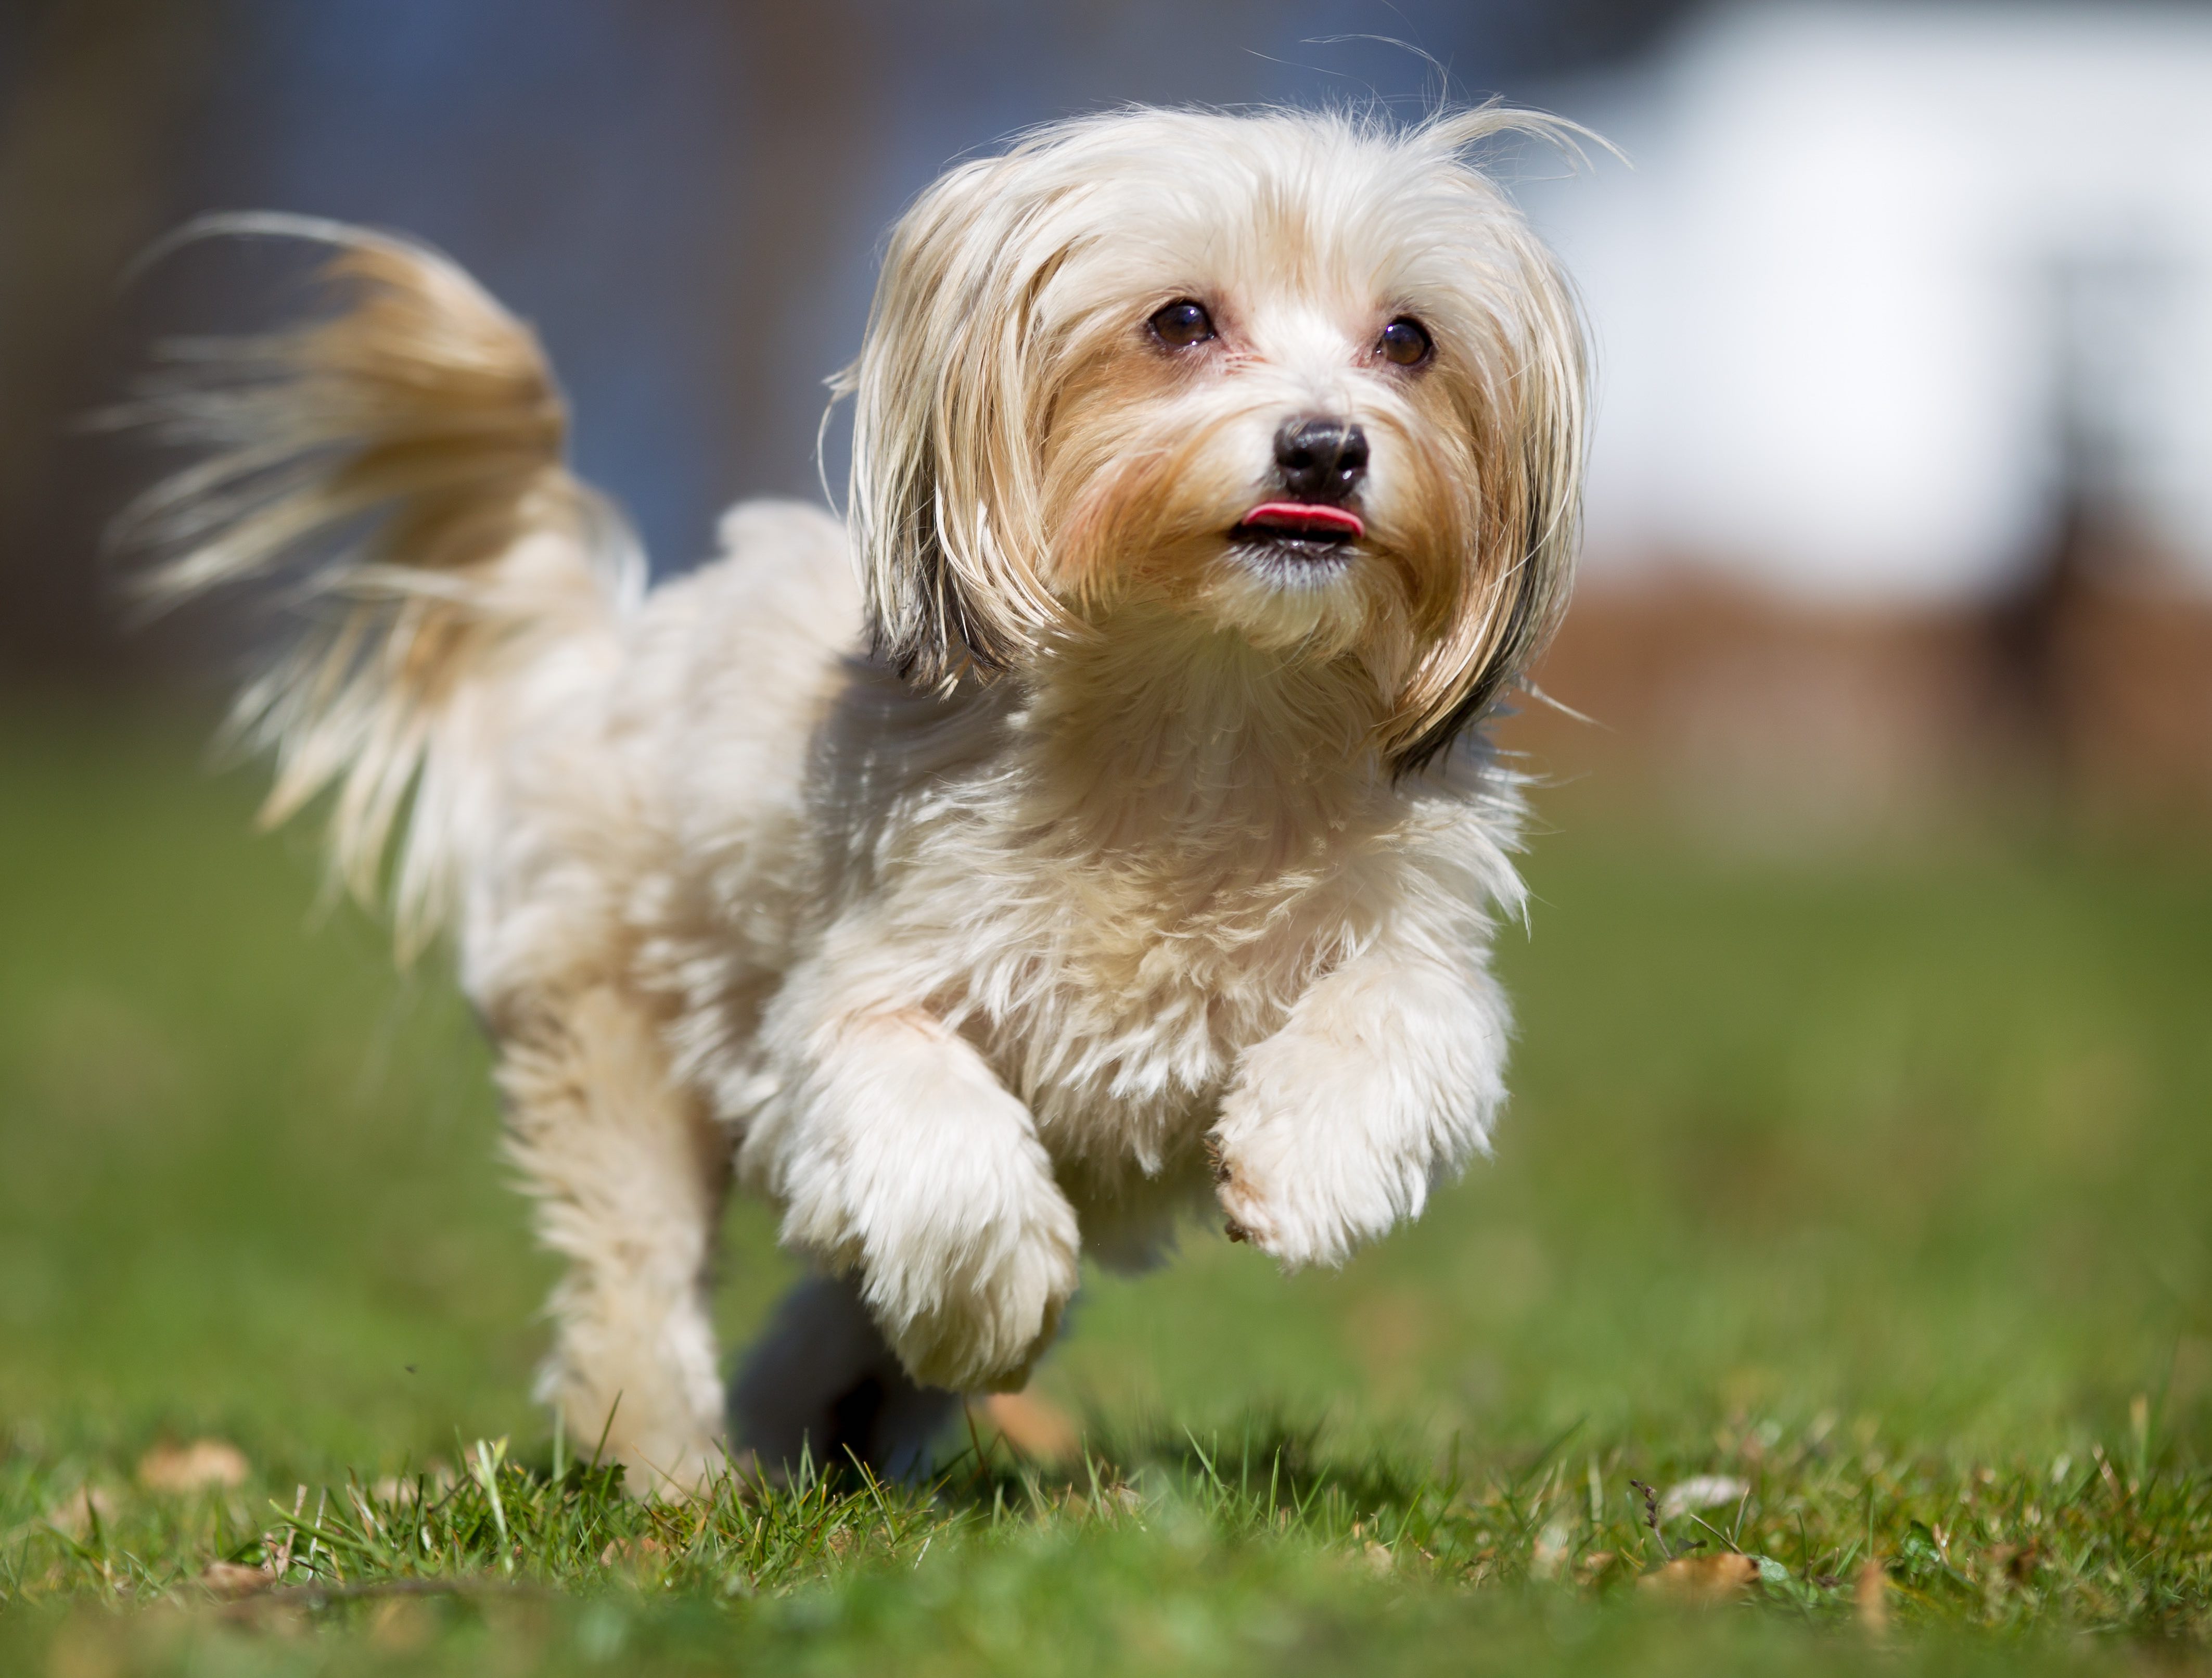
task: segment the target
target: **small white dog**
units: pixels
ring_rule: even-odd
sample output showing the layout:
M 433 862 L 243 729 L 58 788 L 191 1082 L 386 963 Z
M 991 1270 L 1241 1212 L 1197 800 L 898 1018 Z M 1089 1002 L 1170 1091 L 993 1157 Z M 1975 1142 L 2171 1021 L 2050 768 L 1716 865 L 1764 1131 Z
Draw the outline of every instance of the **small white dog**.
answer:
M 859 362 L 849 523 L 794 503 L 748 503 L 726 517 L 720 558 L 651 591 L 623 521 L 562 467 L 563 406 L 534 337 L 446 259 L 394 236 L 277 216 L 202 224 L 326 239 L 346 306 L 297 331 L 204 349 L 148 390 L 137 417 L 212 453 L 126 513 L 124 535 L 169 554 L 155 586 L 170 598 L 304 561 L 308 607 L 291 649 L 241 696 L 240 720 L 278 759 L 272 819 L 333 787 L 336 866 L 370 895 L 403 829 L 392 885 L 404 942 L 451 930 L 465 987 L 497 1042 L 514 1161 L 538 1201 L 544 1240 L 568 1260 L 542 1389 L 576 1439 L 606 1438 L 639 1489 L 698 1485 L 730 1449 L 706 1296 L 720 1202 L 732 1176 L 781 1208 L 783 1240 L 818 1268 L 738 1385 L 736 1441 L 768 1455 L 849 1446 L 908 1467 L 951 1392 L 1018 1387 L 1054 1335 L 1087 1250 L 1109 1266 L 1153 1262 L 1193 1204 L 1217 1197 L 1230 1233 L 1293 1267 L 1342 1262 L 1483 1148 L 1501 1097 L 1508 1012 L 1486 965 L 1493 905 L 1514 906 L 1516 792 L 1478 733 L 1550 629 L 1565 600 L 1578 503 L 1585 375 L 1580 320 L 1560 272 L 1468 149 L 1547 120 L 1492 107 L 1403 126 L 1342 114 L 1131 111 L 1060 125 L 942 177 L 896 226 Z

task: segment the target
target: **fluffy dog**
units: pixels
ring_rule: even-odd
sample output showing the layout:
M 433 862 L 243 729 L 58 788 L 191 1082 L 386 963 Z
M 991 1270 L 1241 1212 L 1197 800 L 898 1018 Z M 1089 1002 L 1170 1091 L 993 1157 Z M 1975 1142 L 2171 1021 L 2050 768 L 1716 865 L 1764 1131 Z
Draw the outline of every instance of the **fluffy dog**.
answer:
M 730 1449 L 705 1293 L 720 1207 L 732 1177 L 781 1209 L 782 1240 L 817 1268 L 738 1385 L 737 1440 L 768 1456 L 839 1444 L 910 1464 L 951 1393 L 1019 1386 L 1054 1334 L 1087 1250 L 1106 1265 L 1150 1264 L 1196 1204 L 1286 1268 L 1341 1262 L 1483 1149 L 1502 1097 L 1508 1012 L 1486 964 L 1494 908 L 1516 905 L 1516 788 L 1480 733 L 1562 609 L 1577 512 L 1585 377 L 1580 319 L 1559 271 L 1468 150 L 1546 120 L 1491 107 L 1401 126 L 1353 115 L 1131 111 L 1055 125 L 939 179 L 896 227 L 860 357 L 840 383 L 856 404 L 849 518 L 767 502 L 729 513 L 715 562 L 651 590 L 623 520 L 562 467 L 563 405 L 534 337 L 447 260 L 396 236 L 284 217 L 228 217 L 212 226 L 326 240 L 342 307 L 296 330 L 198 351 L 148 386 L 137 416 L 205 455 L 125 514 L 125 535 L 167 554 L 153 586 L 169 599 L 282 568 L 303 578 L 296 635 L 240 697 L 240 724 L 276 757 L 272 819 L 331 789 L 334 865 L 366 897 L 388 882 L 404 945 L 451 932 L 465 988 L 497 1044 L 510 1153 L 568 1269 L 541 1389 L 577 1439 L 605 1437 L 640 1489 L 696 1486 Z

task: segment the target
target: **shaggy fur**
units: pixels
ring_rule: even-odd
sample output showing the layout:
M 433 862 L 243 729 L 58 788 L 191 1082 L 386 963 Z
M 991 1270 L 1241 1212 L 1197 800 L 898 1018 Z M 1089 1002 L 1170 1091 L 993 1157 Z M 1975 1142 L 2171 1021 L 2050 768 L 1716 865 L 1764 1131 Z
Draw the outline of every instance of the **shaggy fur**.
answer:
M 304 572 L 301 636 L 242 696 L 240 725 L 277 755 L 272 819 L 331 787 L 337 865 L 366 896 L 403 827 L 393 884 L 403 941 L 451 931 L 465 987 L 498 1043 L 513 1159 L 566 1261 L 543 1389 L 575 1438 L 606 1437 L 640 1488 L 696 1485 L 728 1449 L 705 1292 L 721 1199 L 732 1176 L 781 1210 L 783 1240 L 830 1277 L 795 1299 L 739 1388 L 740 1435 L 782 1454 L 864 1381 L 919 1429 L 944 1414 L 928 1392 L 1018 1387 L 1055 1333 L 1086 1250 L 1109 1265 L 1152 1263 L 1195 1206 L 1288 1267 L 1334 1263 L 1405 1218 L 1486 1143 L 1502 1095 L 1508 1012 L 1486 964 L 1493 905 L 1515 906 L 1516 793 L 1475 731 L 1540 643 L 1564 602 L 1577 503 L 1584 379 L 1579 321 L 1559 273 L 1468 149 L 1543 120 L 1492 108 L 1401 128 L 1339 114 L 1127 112 L 1056 126 L 944 176 L 899 222 L 858 362 L 850 527 L 801 504 L 750 503 L 725 519 L 720 559 L 649 592 L 622 522 L 562 466 L 562 404 L 534 337 L 446 259 L 398 237 L 281 217 L 211 223 L 326 240 L 343 307 L 295 332 L 198 351 L 146 395 L 138 416 L 211 453 L 130 511 L 125 534 L 170 553 L 153 587 L 173 598 L 284 566 Z M 1254 538 L 1246 514 L 1285 496 L 1278 434 L 1316 416 L 1365 435 L 1364 475 L 1333 502 L 1361 533 L 1335 546 Z M 1179 301 L 1203 306 L 1212 335 L 1178 346 L 1147 324 Z M 1404 366 L 1381 348 L 1391 321 L 1419 321 L 1434 352 Z M 915 1442 L 868 1435 L 885 1461 Z

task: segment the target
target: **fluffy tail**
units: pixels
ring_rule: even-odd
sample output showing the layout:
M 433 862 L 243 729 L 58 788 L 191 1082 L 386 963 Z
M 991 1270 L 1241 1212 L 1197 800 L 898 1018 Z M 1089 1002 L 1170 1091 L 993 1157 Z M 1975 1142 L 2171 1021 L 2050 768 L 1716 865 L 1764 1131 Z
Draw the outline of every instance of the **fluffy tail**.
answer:
M 112 532 L 121 545 L 161 555 L 143 587 L 160 606 L 228 584 L 279 573 L 297 581 L 287 598 L 293 632 L 238 696 L 232 722 L 240 739 L 274 751 L 277 772 L 262 817 L 274 824 L 335 785 L 329 842 L 336 874 L 364 901 L 376 897 L 395 828 L 405 824 L 392 889 L 402 951 L 416 949 L 448 917 L 460 866 L 491 820 L 489 756 L 600 645 L 642 585 L 642 558 L 620 514 L 563 468 L 565 406 L 536 337 L 450 260 L 389 234 L 299 216 L 230 216 L 195 222 L 178 237 L 266 233 L 318 241 L 332 252 L 319 277 L 340 306 L 304 325 L 260 337 L 178 344 L 117 417 L 200 456 L 126 508 Z

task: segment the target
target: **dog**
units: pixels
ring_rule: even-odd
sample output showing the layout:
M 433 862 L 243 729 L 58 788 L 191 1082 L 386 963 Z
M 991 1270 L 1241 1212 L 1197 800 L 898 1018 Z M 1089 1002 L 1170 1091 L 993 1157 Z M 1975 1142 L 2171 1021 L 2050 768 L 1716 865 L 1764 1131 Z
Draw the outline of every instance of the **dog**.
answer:
M 1197 1208 L 1286 1268 L 1341 1263 L 1485 1150 L 1503 1097 L 1509 1013 L 1487 960 L 1496 916 L 1516 911 L 1521 785 L 1484 734 L 1564 610 L 1577 535 L 1586 402 L 1584 329 L 1560 267 L 1471 155 L 1507 132 L 1561 137 L 1565 125 L 1492 106 L 1402 124 L 1355 112 L 1127 110 L 1052 125 L 940 177 L 895 226 L 859 357 L 833 386 L 854 414 L 848 516 L 770 501 L 727 513 L 714 562 L 653 587 L 620 514 L 563 467 L 564 404 L 534 336 L 448 259 L 398 235 L 288 216 L 218 216 L 188 231 L 301 236 L 328 246 L 331 310 L 265 337 L 224 342 L 149 374 L 128 416 L 198 454 L 120 517 L 158 601 L 278 573 L 292 579 L 290 634 L 240 693 L 236 727 L 276 759 L 270 821 L 330 794 L 333 868 L 364 899 L 387 891 L 405 951 L 445 936 L 496 1052 L 508 1156 L 565 1270 L 539 1389 L 575 1439 L 602 1439 L 640 1494 L 691 1492 L 730 1469 L 845 1450 L 910 1472 L 957 1395 L 1018 1388 L 1055 1336 L 1086 1253 L 1108 1268 L 1156 1264 Z M 781 1241 L 814 1267 L 725 1400 L 707 1302 L 718 1217 L 732 1180 L 780 1209 Z

